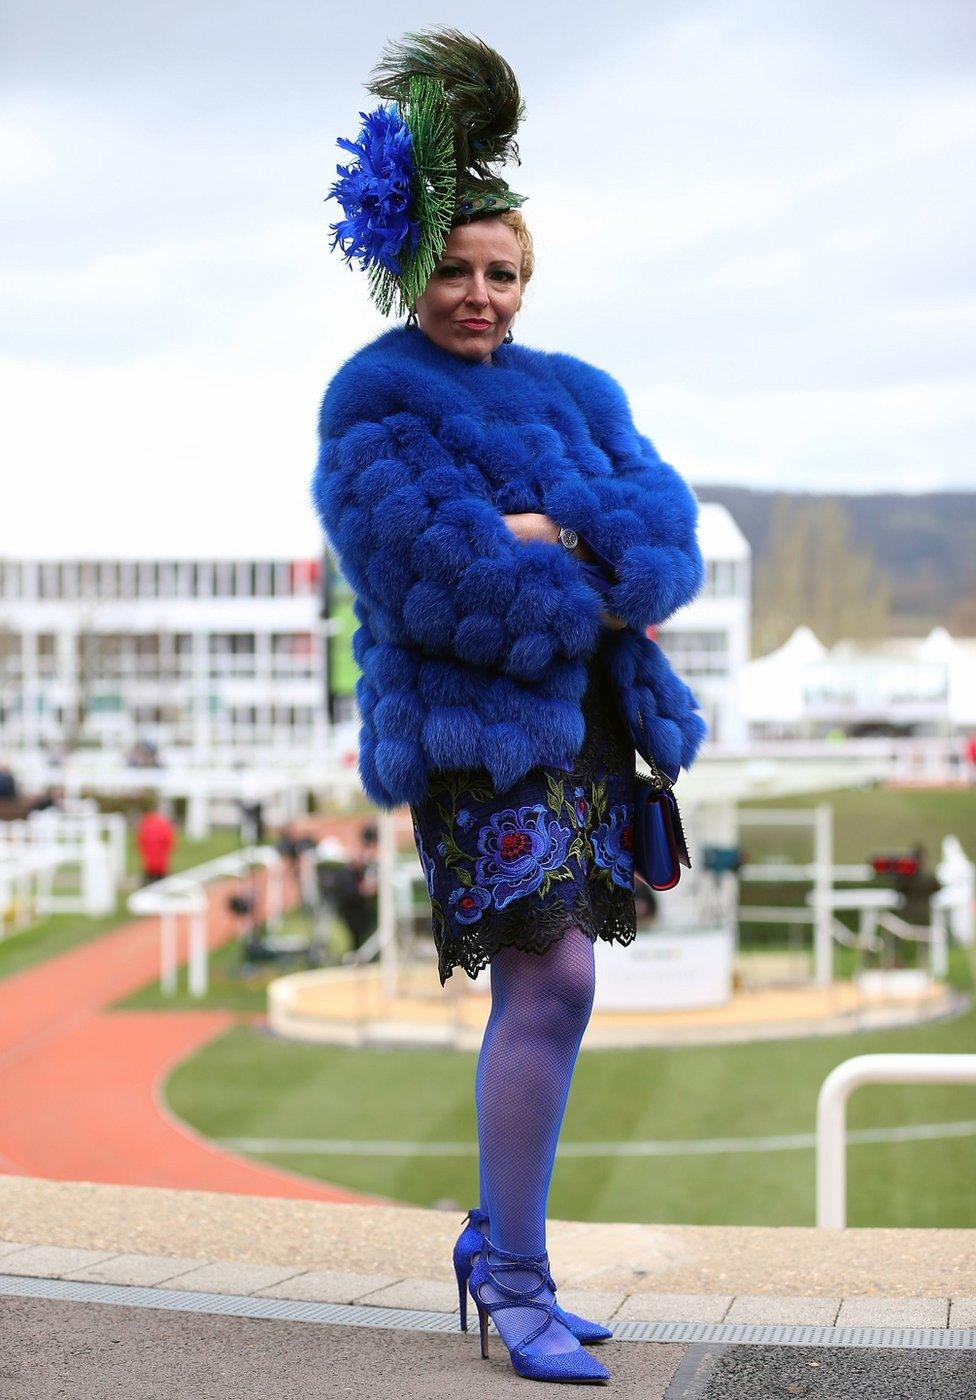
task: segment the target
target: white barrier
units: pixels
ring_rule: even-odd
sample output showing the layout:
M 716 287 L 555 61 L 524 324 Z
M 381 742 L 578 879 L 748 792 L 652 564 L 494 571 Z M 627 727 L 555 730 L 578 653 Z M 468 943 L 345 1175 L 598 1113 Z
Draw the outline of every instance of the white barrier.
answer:
M 41 916 L 54 913 L 81 913 L 95 918 L 113 912 L 125 871 L 125 820 L 120 814 L 101 815 L 97 811 L 67 812 L 51 809 L 29 814 L 27 819 L 0 823 L 0 915 L 13 907 L 13 929 L 19 931 Z M 77 874 L 77 889 L 53 892 L 56 878 L 75 869 Z
M 833 889 L 834 861 L 833 807 L 828 803 L 821 802 L 811 809 L 753 808 L 740 807 L 736 817 L 738 825 L 797 826 L 811 828 L 813 837 L 813 861 L 800 867 L 793 864 L 778 867 L 765 863 L 743 864 L 739 872 L 739 881 L 799 878 L 810 879 L 813 885 L 814 981 L 821 986 L 830 985 L 833 975 L 832 917 L 822 901 Z M 737 911 L 738 920 L 749 920 L 757 914 L 756 908 L 740 904 Z M 799 909 L 794 912 L 800 919 L 806 911 Z M 761 918 L 763 914 L 761 905 L 758 911 Z
M 63 858 L 59 851 L 48 848 L 35 847 L 18 852 L 0 851 L 0 937 L 21 932 L 37 922 L 39 905 L 43 889 L 49 886 L 55 872 L 62 866 Z
M 835 1067 L 825 1079 L 818 1094 L 816 1137 L 816 1224 L 818 1228 L 846 1228 L 846 1109 L 850 1094 L 862 1084 L 889 1083 L 976 1083 L 976 1054 L 904 1053 L 881 1053 L 855 1056 Z
M 737 904 L 737 917 L 740 921 L 812 923 L 814 931 L 814 981 L 823 987 L 832 983 L 835 942 L 858 949 L 876 951 L 884 945 L 875 932 L 879 926 L 898 936 L 929 944 L 932 976 L 945 978 L 948 968 L 948 942 L 950 933 L 960 943 L 972 946 L 976 938 L 974 923 L 974 891 L 976 887 L 976 868 L 966 855 L 957 837 L 950 834 L 942 839 L 941 859 L 934 872 L 942 887 L 930 898 L 930 923 L 924 929 L 907 924 L 893 912 L 905 903 L 902 893 L 876 884 L 857 889 L 836 890 L 835 881 L 870 880 L 876 875 L 871 864 L 834 865 L 833 810 L 829 803 L 820 803 L 811 809 L 738 809 L 739 825 L 806 826 L 813 828 L 814 858 L 810 863 L 780 862 L 745 862 L 739 870 L 739 882 L 809 880 L 813 888 L 805 894 L 806 907 Z M 858 913 L 858 931 L 853 934 L 835 914 L 842 909 Z
M 129 910 L 138 915 L 158 915 L 160 919 L 160 988 L 165 995 L 174 995 L 177 989 L 177 969 L 180 914 L 186 916 L 188 945 L 188 990 L 193 997 L 204 997 L 208 989 L 208 950 L 206 934 L 207 901 L 204 886 L 208 881 L 229 876 L 240 877 L 253 865 L 262 865 L 268 870 L 266 905 L 269 928 L 273 914 L 276 927 L 280 926 L 283 907 L 283 873 L 281 857 L 274 848 L 250 846 L 214 859 L 194 868 L 152 883 L 133 893 L 127 901 Z

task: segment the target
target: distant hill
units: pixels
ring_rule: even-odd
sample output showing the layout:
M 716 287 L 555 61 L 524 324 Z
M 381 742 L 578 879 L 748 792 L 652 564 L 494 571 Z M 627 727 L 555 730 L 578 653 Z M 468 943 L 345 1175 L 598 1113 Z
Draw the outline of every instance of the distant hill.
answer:
M 976 492 L 888 493 L 871 495 L 836 493 L 783 492 L 717 484 L 692 484 L 700 502 L 719 502 L 728 508 L 751 546 L 755 563 L 766 553 L 774 502 L 784 496 L 797 506 L 833 500 L 849 514 L 852 537 L 857 547 L 870 552 L 891 585 L 891 624 L 896 635 L 924 635 L 933 625 L 942 624 L 954 635 L 976 635 Z

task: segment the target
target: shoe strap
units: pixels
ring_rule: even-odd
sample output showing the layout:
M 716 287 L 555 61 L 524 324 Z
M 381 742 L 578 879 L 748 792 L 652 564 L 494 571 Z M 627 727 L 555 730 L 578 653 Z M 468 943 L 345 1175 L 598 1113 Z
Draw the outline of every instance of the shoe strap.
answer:
M 474 1290 L 477 1301 L 490 1315 L 505 1308 L 540 1309 L 546 1314 L 539 1326 L 521 1339 L 512 1350 L 521 1351 L 544 1332 L 555 1318 L 555 1305 L 551 1302 L 544 1302 L 534 1297 L 537 1289 L 530 1295 L 522 1294 L 510 1289 L 495 1278 L 489 1266 L 488 1278 L 479 1281 Z M 481 1288 L 489 1283 L 501 1291 L 508 1294 L 510 1301 L 502 1300 L 486 1300 L 481 1297 Z
M 535 1288 L 522 1290 L 511 1288 L 496 1277 L 496 1273 L 517 1271 L 521 1272 L 525 1271 L 522 1265 L 507 1263 L 492 1265 L 486 1259 L 486 1267 L 489 1277 L 496 1287 L 512 1299 L 526 1299 L 526 1305 L 547 1287 L 544 1277 Z M 540 1300 L 533 1306 L 548 1306 Z
M 521 1270 L 534 1272 L 540 1276 L 541 1282 L 528 1296 L 533 1297 L 547 1286 L 555 1295 L 556 1289 L 550 1272 L 548 1252 L 544 1250 L 538 1254 L 521 1254 L 505 1250 L 495 1245 L 486 1233 L 483 1238 L 483 1254 L 486 1250 L 485 1263 L 491 1273 L 492 1269 L 508 1272 Z M 518 1296 L 517 1292 L 498 1281 L 497 1286 L 511 1296 Z M 498 1263 L 491 1263 L 488 1257 L 489 1253 L 506 1262 Z
M 489 1237 L 480 1230 L 480 1223 L 488 1221 L 488 1216 L 477 1208 L 473 1208 L 464 1219 L 471 1222 L 482 1236 L 484 1242 L 491 1248 L 492 1252 L 514 1261 L 527 1261 L 524 1266 L 532 1268 L 538 1264 L 544 1265 L 546 1272 L 546 1285 L 555 1294 L 557 1290 L 556 1285 L 550 1270 L 548 1252 L 544 1251 L 539 1255 L 527 1256 L 519 1255 L 504 1251 L 491 1243 Z
M 538 1254 L 520 1254 L 504 1250 L 493 1243 L 486 1233 L 484 1237 L 486 1247 L 491 1253 L 497 1255 L 506 1260 L 520 1263 L 524 1267 L 531 1268 L 548 1267 L 549 1259 L 548 1254 L 545 1250 Z
M 542 1301 L 537 1295 L 547 1287 L 555 1294 L 548 1268 L 548 1254 L 544 1251 L 538 1255 L 522 1255 L 495 1247 L 486 1236 L 485 1248 L 479 1253 L 488 1277 L 478 1281 L 474 1291 L 478 1301 L 489 1311 L 515 1307 L 540 1309 L 545 1313 L 545 1318 L 536 1329 L 522 1338 L 515 1349 L 520 1351 L 542 1334 L 555 1318 L 555 1301 Z M 516 1271 L 531 1271 L 539 1275 L 541 1282 L 533 1289 L 518 1290 L 508 1286 L 495 1274 Z M 481 1287 L 488 1282 L 504 1295 L 504 1299 L 489 1301 L 481 1298 Z M 488 1253 L 500 1255 L 504 1262 L 494 1263 L 489 1261 Z

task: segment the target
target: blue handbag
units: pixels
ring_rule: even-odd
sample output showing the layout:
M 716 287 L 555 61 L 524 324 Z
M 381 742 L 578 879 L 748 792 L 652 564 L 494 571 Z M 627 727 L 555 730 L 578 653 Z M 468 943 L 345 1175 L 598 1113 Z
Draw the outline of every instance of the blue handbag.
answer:
M 673 787 L 674 780 L 636 745 L 638 751 L 651 769 L 651 776 L 635 772 L 635 804 L 633 828 L 633 856 L 635 873 L 656 891 L 671 889 L 679 882 L 682 865 L 690 869 L 691 865 Z

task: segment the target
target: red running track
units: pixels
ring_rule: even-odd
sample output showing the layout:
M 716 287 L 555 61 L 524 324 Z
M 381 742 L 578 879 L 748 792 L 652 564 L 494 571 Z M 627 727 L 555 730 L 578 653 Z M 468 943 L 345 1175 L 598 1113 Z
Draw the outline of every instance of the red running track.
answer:
M 155 1011 L 107 1010 L 109 1004 L 159 977 L 159 920 L 149 917 L 127 925 L 0 981 L 0 1173 L 54 1179 L 155 1186 L 368 1204 L 396 1204 L 392 1200 L 349 1190 L 246 1159 L 206 1140 L 171 1115 L 162 1101 L 161 1085 L 172 1066 L 244 1018 L 233 1012 L 194 1010 Z M 236 935 L 235 923 L 223 906 L 236 881 L 224 881 L 208 886 L 207 946 L 215 949 Z M 178 960 L 186 962 L 182 936 Z M 264 871 L 256 883 L 263 891 Z

